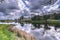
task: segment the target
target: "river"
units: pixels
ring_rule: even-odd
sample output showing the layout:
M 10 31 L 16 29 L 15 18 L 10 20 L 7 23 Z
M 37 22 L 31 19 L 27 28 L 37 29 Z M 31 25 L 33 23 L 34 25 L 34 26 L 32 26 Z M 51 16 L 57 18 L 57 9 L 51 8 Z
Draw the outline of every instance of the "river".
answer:
M 57 32 L 54 28 L 54 26 L 48 26 L 52 29 L 46 30 L 44 30 L 43 26 L 45 25 L 41 25 L 42 27 L 38 29 L 39 28 L 35 28 L 34 30 L 34 26 L 30 23 L 26 24 L 25 22 L 23 26 L 22 27 L 20 23 L 11 22 L 7 23 L 2 22 L 4 23 L 0 22 L 0 24 L 15 24 L 15 26 L 13 26 L 24 31 L 31 34 L 31 35 L 36 37 L 37 40 L 60 40 L 60 28 L 57 29 Z

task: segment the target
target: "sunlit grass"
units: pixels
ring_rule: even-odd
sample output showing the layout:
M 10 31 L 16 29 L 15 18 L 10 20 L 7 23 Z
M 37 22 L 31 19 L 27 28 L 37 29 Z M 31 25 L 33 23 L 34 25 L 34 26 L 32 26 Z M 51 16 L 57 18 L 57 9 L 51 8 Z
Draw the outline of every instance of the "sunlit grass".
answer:
M 0 40 L 17 40 L 15 34 L 16 36 L 16 34 L 9 31 L 6 29 L 11 25 L 1 24 L 0 25 Z

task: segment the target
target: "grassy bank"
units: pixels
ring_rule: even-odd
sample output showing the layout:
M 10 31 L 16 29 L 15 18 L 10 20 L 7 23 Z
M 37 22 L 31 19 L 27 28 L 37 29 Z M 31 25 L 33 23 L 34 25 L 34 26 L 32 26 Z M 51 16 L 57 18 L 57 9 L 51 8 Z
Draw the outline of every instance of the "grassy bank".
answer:
M 10 25 L 2 24 L 0 24 L 0 40 L 16 40 L 16 38 L 15 33 L 13 33 L 7 30 Z
M 13 30 L 11 29 L 11 30 L 7 30 L 11 27 L 13 28 L 14 25 L 8 25 L 8 24 L 0 24 L 0 40 L 35 40 L 35 37 L 31 36 L 31 35 L 21 30 L 18 30 L 18 29 L 13 29 Z M 15 32 L 16 30 L 17 32 Z M 12 30 L 12 31 L 11 31 Z

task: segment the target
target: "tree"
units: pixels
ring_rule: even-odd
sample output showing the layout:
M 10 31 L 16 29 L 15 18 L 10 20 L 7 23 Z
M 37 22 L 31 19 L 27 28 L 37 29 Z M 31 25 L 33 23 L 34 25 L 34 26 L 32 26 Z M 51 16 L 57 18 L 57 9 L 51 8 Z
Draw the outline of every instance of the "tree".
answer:
M 45 14 L 44 10 L 42 10 L 42 6 L 50 5 L 52 0 L 48 0 L 44 1 L 46 0 L 40 1 L 42 0 L 36 0 L 34 3 L 34 1 L 31 3 L 32 7 L 31 8 L 32 12 L 37 11 L 38 12 L 42 12 L 43 16 L 43 19 L 45 22 L 44 26 L 45 24 L 44 28 L 47 29 L 48 29 L 47 20 L 49 17 L 47 15 L 43 15 Z M 40 16 L 39 18 L 35 16 L 32 20 L 38 20 L 36 21 L 40 20 Z M 35 4 L 36 2 L 36 6 Z M 46 10 L 45 9 L 45 11 L 46 11 Z
M 41 16 L 37 15 L 38 16 L 35 16 L 31 18 L 33 22 L 34 21 L 40 21 L 41 20 Z M 36 27 L 34 28 L 40 28 L 40 24 L 38 23 L 34 23 L 32 24 Z
M 33 20 L 41 20 L 41 16 L 38 15 L 31 18 Z
M 54 19 L 57 20 L 58 20 L 60 15 L 55 13 L 54 14 Z M 60 25 L 55 25 L 55 29 L 56 31 L 59 26 L 60 28 Z

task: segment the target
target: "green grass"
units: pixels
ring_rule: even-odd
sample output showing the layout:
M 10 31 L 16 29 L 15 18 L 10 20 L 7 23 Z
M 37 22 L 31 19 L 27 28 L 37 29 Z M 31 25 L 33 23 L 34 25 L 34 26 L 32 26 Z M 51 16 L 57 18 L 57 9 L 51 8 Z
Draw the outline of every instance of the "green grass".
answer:
M 0 40 L 16 40 L 16 34 L 9 31 L 6 29 L 11 25 L 1 24 L 0 25 Z

